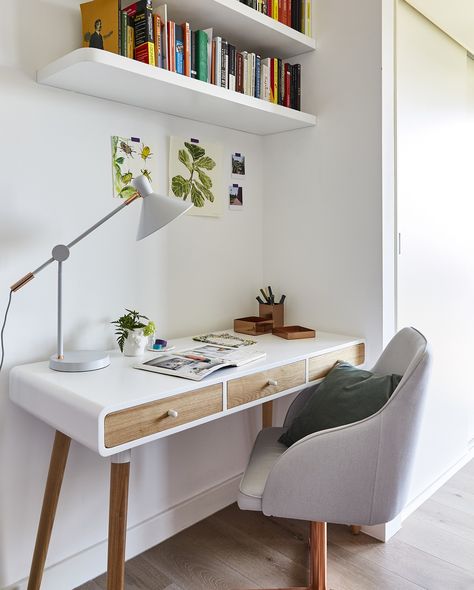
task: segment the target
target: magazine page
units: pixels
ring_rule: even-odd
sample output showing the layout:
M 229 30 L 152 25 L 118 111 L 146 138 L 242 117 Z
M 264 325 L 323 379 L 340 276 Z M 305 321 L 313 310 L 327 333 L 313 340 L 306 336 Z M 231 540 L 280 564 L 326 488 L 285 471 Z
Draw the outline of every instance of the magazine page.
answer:
M 234 348 L 210 344 L 205 344 L 195 348 L 182 351 L 178 354 L 194 354 L 201 355 L 213 358 L 219 358 L 223 361 L 226 361 L 237 366 L 248 363 L 261 358 L 265 358 L 266 354 L 265 352 L 252 349 L 237 350 Z
M 199 380 L 221 367 L 228 366 L 232 364 L 222 359 L 206 356 L 191 351 L 178 354 L 165 354 L 154 358 L 137 366 L 137 368 L 147 369 L 153 371 L 195 380 Z
M 237 348 L 249 346 L 256 344 L 256 340 L 249 339 L 247 338 L 245 339 L 235 334 L 227 332 L 212 333 L 193 337 L 193 340 L 204 343 L 217 345 L 219 346 Z

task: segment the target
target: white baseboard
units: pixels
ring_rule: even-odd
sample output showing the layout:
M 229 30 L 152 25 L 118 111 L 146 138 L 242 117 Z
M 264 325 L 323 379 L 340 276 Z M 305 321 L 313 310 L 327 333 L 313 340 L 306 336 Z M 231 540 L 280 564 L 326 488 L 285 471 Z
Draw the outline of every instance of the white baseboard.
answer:
M 471 440 L 467 452 L 457 461 L 422 492 L 407 504 L 407 505 L 397 517 L 388 523 L 369 527 L 362 527 L 363 532 L 381 541 L 386 542 L 400 530 L 403 522 L 406 518 L 414 512 L 441 487 L 458 471 L 468 463 L 474 456 L 474 447 Z
M 130 559 L 216 512 L 235 502 L 242 473 L 231 478 L 180 503 L 148 519 L 129 528 L 127 534 L 126 559 Z M 70 590 L 92 579 L 106 571 L 107 549 L 107 539 L 99 543 L 46 568 L 43 576 L 42 590 Z M 27 579 L 25 578 L 4 589 L 27 590 Z

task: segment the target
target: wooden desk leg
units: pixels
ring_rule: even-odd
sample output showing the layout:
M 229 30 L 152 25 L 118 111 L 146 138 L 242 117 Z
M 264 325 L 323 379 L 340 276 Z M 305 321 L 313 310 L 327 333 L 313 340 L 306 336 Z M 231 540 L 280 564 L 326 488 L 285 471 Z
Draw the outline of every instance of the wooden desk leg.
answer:
M 273 401 L 269 401 L 262 404 L 262 428 L 268 428 L 272 426 L 273 422 Z
M 108 549 L 107 590 L 123 590 L 125 586 L 125 553 L 129 480 L 130 464 L 130 451 L 117 454 L 111 458 L 110 489 L 109 516 Z
M 58 502 L 71 440 L 69 437 L 58 431 L 56 431 L 54 443 L 51 455 L 47 480 L 44 495 L 42 509 L 37 533 L 35 546 L 28 583 L 27 590 L 39 590 L 41 583 Z

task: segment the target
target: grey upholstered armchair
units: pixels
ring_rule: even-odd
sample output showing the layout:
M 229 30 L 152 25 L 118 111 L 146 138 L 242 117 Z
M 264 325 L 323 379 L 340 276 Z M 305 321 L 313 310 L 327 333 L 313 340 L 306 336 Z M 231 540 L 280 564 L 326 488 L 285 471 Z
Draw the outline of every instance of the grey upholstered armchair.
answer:
M 262 511 L 265 515 L 310 520 L 310 546 L 311 578 L 308 590 L 326 590 L 326 522 L 347 524 L 370 525 L 388 522 L 396 516 L 405 505 L 429 371 L 430 357 L 425 337 L 414 328 L 405 328 L 395 335 L 371 371 L 381 374 L 395 373 L 404 376 L 385 406 L 372 416 L 355 423 L 311 434 L 288 448 L 277 441 L 279 437 L 307 400 L 309 389 L 303 390 L 289 408 L 283 427 L 266 428 L 259 433 L 240 487 L 238 502 L 240 509 Z

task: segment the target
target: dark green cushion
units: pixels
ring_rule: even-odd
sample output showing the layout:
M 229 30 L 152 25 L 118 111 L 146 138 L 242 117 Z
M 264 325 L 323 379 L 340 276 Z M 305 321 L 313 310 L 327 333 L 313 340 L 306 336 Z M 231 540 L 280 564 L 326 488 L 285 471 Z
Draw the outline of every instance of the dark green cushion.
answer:
M 288 429 L 278 440 L 289 447 L 302 438 L 312 433 L 359 421 L 377 412 L 386 403 L 401 380 L 401 375 L 377 375 L 368 371 L 357 368 L 345 362 L 339 362 L 319 385 L 313 386 L 314 391 Z

